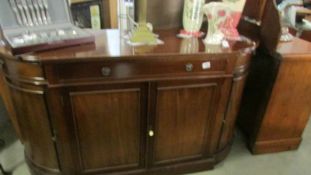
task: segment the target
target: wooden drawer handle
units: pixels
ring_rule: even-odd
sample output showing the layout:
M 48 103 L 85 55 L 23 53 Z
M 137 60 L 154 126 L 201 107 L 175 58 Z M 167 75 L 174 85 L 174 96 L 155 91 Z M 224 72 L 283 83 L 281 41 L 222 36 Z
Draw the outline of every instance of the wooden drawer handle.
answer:
M 102 75 L 107 77 L 108 76 L 112 75 L 111 74 L 111 68 L 107 67 L 103 67 L 101 70 Z
M 192 72 L 194 68 L 193 64 L 189 63 L 185 65 L 185 68 L 187 72 Z

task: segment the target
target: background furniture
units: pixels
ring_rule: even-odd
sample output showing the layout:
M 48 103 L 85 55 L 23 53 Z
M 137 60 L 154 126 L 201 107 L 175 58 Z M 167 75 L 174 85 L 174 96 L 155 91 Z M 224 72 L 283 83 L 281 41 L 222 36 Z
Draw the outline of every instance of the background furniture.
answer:
M 72 2 L 70 7 L 71 7 L 72 16 L 75 24 L 81 28 L 92 28 L 92 21 L 91 10 L 91 6 L 98 6 L 99 10 L 100 25 L 102 29 L 105 28 L 105 24 L 103 6 L 102 0 L 91 0 L 92 1 L 73 2 L 75 3 Z
M 291 33 L 296 36 L 307 41 L 311 42 L 311 30 L 309 29 L 304 28 L 306 27 L 301 27 L 300 30 L 299 28 L 297 32 L 297 29 L 291 29 Z M 311 22 L 311 15 L 307 15 L 309 16 L 302 17 L 306 20 L 310 22 Z
M 309 81 L 310 73 L 310 49 L 311 45 L 309 42 L 296 38 L 292 42 L 284 43 L 280 43 L 272 37 L 267 33 L 266 35 L 258 34 L 265 37 L 267 42 L 262 42 L 255 55 L 252 59 L 250 70 L 242 100 L 238 120 L 238 124 L 246 136 L 248 145 L 251 151 L 255 154 L 276 152 L 297 149 L 301 141 L 302 134 L 311 112 L 311 82 Z M 276 19 L 268 20 L 266 31 L 273 33 Z M 250 25 L 248 25 L 241 23 L 240 27 L 244 29 L 250 29 Z M 266 46 L 271 46 L 270 41 L 273 43 L 272 47 L 263 47 Z M 243 14 L 248 15 L 247 9 Z M 265 4 L 266 8 L 269 8 L 269 4 Z M 265 25 L 261 23 L 261 29 Z
M 76 4 L 90 4 L 94 3 L 101 4 L 100 10 L 101 12 L 102 29 L 114 28 L 118 28 L 118 13 L 117 15 L 118 9 L 118 0 L 69 0 L 70 3 L 74 5 L 72 6 L 76 6 Z
M 160 28 L 164 29 L 167 28 L 182 28 L 182 22 L 183 12 L 184 0 L 173 1 L 161 0 L 148 0 L 148 10 L 147 21 L 152 23 L 153 24 L 155 28 L 159 29 Z M 206 0 L 207 3 L 213 1 L 218 1 L 216 0 Z M 203 31 L 206 32 L 205 28 Z

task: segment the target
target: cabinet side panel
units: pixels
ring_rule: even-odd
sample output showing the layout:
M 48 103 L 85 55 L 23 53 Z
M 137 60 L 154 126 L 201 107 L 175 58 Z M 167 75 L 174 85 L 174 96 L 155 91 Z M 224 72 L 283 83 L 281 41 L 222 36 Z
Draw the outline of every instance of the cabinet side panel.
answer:
M 304 129 L 311 113 L 311 83 L 310 79 L 311 75 L 311 62 L 299 61 L 286 61 L 286 57 L 281 65 L 279 73 L 269 103 L 266 114 L 263 121 L 261 130 L 260 130 L 258 138 L 259 141 L 266 141 L 290 139 L 297 139 L 301 138 Z
M 35 165 L 46 170 L 57 172 L 59 168 L 56 153 L 55 145 L 52 139 L 53 135 L 52 134 L 47 111 L 46 109 L 44 96 L 41 94 L 34 94 L 21 91 L 11 88 L 12 99 L 14 103 L 19 124 L 23 137 L 23 141 L 25 148 L 25 152 L 28 159 Z
M 75 93 L 71 93 L 71 99 L 72 107 L 76 128 L 76 135 L 79 147 L 79 152 L 82 166 L 84 171 L 93 171 L 115 169 L 137 167 L 140 165 L 140 141 L 141 104 L 140 100 L 141 94 L 139 89 L 131 89 L 129 90 L 94 91 Z
M 227 109 L 227 113 L 225 118 L 225 122 L 223 126 L 222 134 L 218 149 L 221 149 L 225 147 L 232 139 L 234 135 L 235 125 L 238 112 L 240 107 L 240 103 L 242 96 L 246 79 L 246 75 L 239 77 L 234 79 L 233 85 L 232 87 L 231 94 L 228 107 Z

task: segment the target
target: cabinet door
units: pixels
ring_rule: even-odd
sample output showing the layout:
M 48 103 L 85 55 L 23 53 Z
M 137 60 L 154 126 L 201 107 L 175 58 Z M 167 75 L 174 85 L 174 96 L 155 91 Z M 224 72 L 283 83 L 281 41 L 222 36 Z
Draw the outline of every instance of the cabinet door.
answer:
M 144 84 L 126 84 L 124 85 L 109 85 L 85 87 L 70 88 L 67 97 L 70 105 L 73 121 L 74 134 L 77 153 L 80 166 L 80 173 L 101 173 L 107 171 L 120 171 L 130 169 L 143 168 L 145 144 L 144 138 L 141 133 L 146 131 L 144 126 L 146 111 L 146 88 Z
M 220 132 L 228 94 L 230 86 L 230 81 L 225 81 L 225 79 L 208 79 L 206 80 L 197 80 L 166 82 L 160 82 L 155 85 L 154 114 L 154 125 L 149 128 L 150 136 L 153 136 L 153 164 L 163 164 L 189 160 L 199 159 L 208 157 L 209 154 L 216 150 L 213 150 L 218 143 L 219 138 L 218 134 Z

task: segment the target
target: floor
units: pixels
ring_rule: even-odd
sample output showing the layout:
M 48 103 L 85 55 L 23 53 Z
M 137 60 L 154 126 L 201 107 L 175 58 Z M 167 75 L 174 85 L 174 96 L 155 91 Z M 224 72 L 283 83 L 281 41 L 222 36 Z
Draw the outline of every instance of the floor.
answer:
M 304 140 L 299 150 L 282 153 L 273 154 L 256 156 L 251 155 L 248 150 L 247 150 L 243 141 L 243 137 L 238 133 L 231 152 L 227 159 L 213 170 L 205 172 L 197 173 L 190 175 L 264 175 L 310 175 L 311 173 L 311 119 L 310 121 L 304 135 Z M 9 122 L 2 122 L 0 124 L 2 125 L 0 131 L 0 138 L 5 139 L 8 145 L 4 149 L 0 150 L 0 161 L 7 170 L 14 170 L 13 175 L 30 175 L 23 158 L 23 147 L 17 139 Z M 0 115 L 7 115 L 0 109 Z

